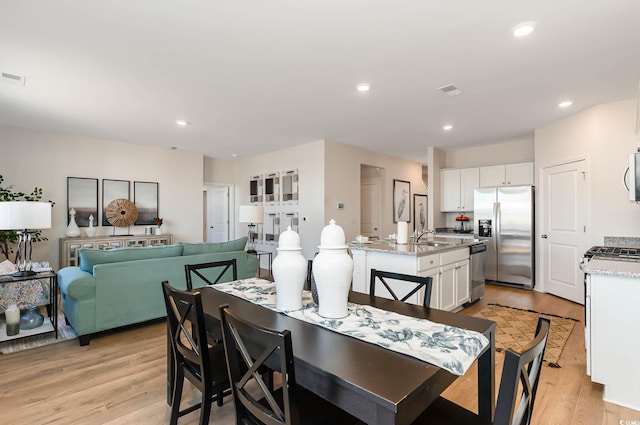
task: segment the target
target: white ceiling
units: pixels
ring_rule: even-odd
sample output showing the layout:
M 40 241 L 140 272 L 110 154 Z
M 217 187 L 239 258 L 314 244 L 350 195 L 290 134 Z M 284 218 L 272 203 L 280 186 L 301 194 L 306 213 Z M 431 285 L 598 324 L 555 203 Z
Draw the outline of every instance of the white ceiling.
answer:
M 200 152 L 218 158 L 242 157 L 321 139 L 326 139 L 417 161 L 425 160 L 427 145 L 447 149 L 531 138 L 534 129 L 594 105 L 636 96 L 640 74 L 640 0 L 228 0 L 37 0 L 3 0 L 0 4 L 0 71 L 27 77 L 25 87 L 0 81 L 0 124 Z M 518 39 L 511 36 L 511 27 L 524 21 L 537 21 L 537 30 L 529 37 Z M 453 82 L 465 93 L 449 98 L 435 89 Z M 576 103 L 566 110 L 557 109 L 557 102 L 570 97 Z M 358 93 L 354 87 L 363 81 L 373 85 L 369 93 Z M 185 119 L 191 124 L 183 129 L 176 126 L 175 119 Z M 448 133 L 441 129 L 446 122 L 456 126 Z

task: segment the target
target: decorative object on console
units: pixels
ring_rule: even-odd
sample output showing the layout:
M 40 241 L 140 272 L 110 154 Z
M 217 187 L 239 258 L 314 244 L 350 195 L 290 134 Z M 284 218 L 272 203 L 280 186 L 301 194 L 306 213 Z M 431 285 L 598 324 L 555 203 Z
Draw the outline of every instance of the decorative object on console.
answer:
M 30 306 L 26 311 L 20 318 L 20 329 L 27 330 L 34 329 L 40 327 L 44 322 L 44 316 L 38 312 L 38 306 Z
M 96 232 L 96 228 L 94 226 L 94 219 L 93 215 L 90 215 L 89 220 L 89 225 L 86 229 L 85 232 L 88 237 L 92 237 L 95 236 Z
M 32 251 L 33 233 L 38 230 L 51 228 L 51 204 L 48 202 L 24 201 L 8 201 L 6 202 L 0 202 L 0 230 L 13 230 L 18 231 L 18 244 L 15 264 L 16 263 L 18 270 L 13 276 L 19 277 L 36 275 L 31 269 L 32 267 L 31 255 Z
M 6 332 L 7 336 L 13 336 L 18 334 L 20 329 L 20 311 L 16 304 L 10 304 L 5 311 L 6 323 Z
M 65 231 L 65 235 L 68 237 L 77 237 L 81 235 L 81 232 L 78 226 L 75 218 L 76 214 L 75 208 L 71 208 L 69 212 L 69 222 L 67 227 Z
M 249 232 L 248 236 L 247 253 L 256 253 L 255 244 L 255 239 L 257 235 L 257 225 L 264 222 L 264 206 L 248 205 L 241 205 L 239 208 L 239 217 L 238 221 L 241 223 L 249 223 L 248 226 Z
M 329 225 L 325 226 L 321 233 L 321 243 L 318 255 L 314 258 L 312 269 L 318 292 L 318 314 L 323 317 L 330 318 L 342 318 L 348 315 L 347 307 L 349 290 L 351 284 L 353 272 L 353 258 L 348 254 L 344 230 L 331 218 Z
M 135 222 L 138 216 L 138 210 L 135 204 L 127 199 L 116 199 L 108 205 L 105 211 L 107 219 L 114 227 L 113 235 L 115 235 L 115 227 L 129 227 Z
M 286 311 L 298 310 L 302 308 L 302 293 L 305 281 L 307 269 L 307 262 L 301 253 L 300 238 L 298 234 L 289 227 L 280 235 L 279 240 L 278 254 L 274 260 L 272 266 L 272 273 L 274 277 L 276 288 L 276 306 L 279 310 Z
M 162 233 L 163 218 L 155 217 L 154 220 L 156 227 L 154 230 L 155 235 L 161 235 Z
M 393 179 L 393 222 L 403 221 L 407 222 L 411 222 L 410 207 L 410 201 L 411 197 L 410 186 L 410 182 L 401 180 Z

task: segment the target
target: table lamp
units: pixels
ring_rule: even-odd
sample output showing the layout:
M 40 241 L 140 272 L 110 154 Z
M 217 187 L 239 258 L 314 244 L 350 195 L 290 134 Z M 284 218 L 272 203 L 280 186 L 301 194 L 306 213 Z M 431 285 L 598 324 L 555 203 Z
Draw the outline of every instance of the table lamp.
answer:
M 239 223 L 248 223 L 249 233 L 247 248 L 247 253 L 256 253 L 255 242 L 257 224 L 262 224 L 264 221 L 264 206 L 244 205 L 239 207 Z
M 18 271 L 12 275 L 16 277 L 32 276 L 37 274 L 31 270 L 32 266 L 31 258 L 32 248 L 32 234 L 34 230 L 47 229 L 51 228 L 51 204 L 48 202 L 24 201 L 6 201 L 0 203 L 0 230 L 15 230 L 18 234 L 18 242 L 16 260 Z

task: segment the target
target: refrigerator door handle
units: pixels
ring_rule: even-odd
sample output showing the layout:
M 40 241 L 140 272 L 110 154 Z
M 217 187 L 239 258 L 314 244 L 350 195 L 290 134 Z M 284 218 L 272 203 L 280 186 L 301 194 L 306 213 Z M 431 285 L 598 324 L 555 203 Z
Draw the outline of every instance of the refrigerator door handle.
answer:
M 495 229 L 495 233 L 496 247 L 500 246 L 501 224 L 501 207 L 500 202 L 496 202 L 498 203 L 494 203 L 494 208 L 495 226 L 494 224 Z

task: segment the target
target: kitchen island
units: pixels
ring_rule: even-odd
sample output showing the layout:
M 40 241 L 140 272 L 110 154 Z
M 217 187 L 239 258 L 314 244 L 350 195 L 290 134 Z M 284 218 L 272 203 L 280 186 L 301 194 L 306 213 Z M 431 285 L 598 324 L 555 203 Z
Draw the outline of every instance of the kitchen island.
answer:
M 591 380 L 604 385 L 603 400 L 640 411 L 640 364 L 637 360 L 640 349 L 640 334 L 638 330 L 640 323 L 640 312 L 637 305 L 640 298 L 640 261 L 613 260 L 595 257 L 584 266 L 583 270 L 586 275 L 585 320 L 585 345 L 587 356 L 587 374 L 591 376 Z
M 353 254 L 354 266 L 352 290 L 369 294 L 370 270 L 376 269 L 399 273 L 429 277 L 433 278 L 430 307 L 450 311 L 456 311 L 462 308 L 462 305 L 470 300 L 469 246 L 479 241 L 467 238 L 449 238 L 435 238 L 415 244 L 411 242 L 407 244 L 397 244 L 393 242 L 380 241 L 364 244 L 352 243 L 350 247 Z M 420 291 L 408 299 L 408 302 L 421 305 L 424 298 L 424 292 Z M 376 287 L 376 295 L 390 298 L 391 294 L 379 283 Z M 399 288 L 390 281 L 395 292 L 401 297 L 411 291 Z

